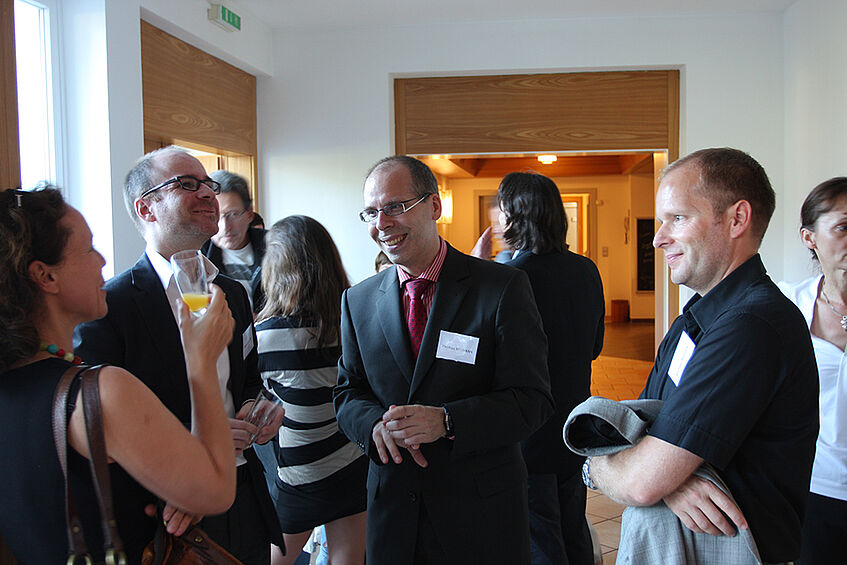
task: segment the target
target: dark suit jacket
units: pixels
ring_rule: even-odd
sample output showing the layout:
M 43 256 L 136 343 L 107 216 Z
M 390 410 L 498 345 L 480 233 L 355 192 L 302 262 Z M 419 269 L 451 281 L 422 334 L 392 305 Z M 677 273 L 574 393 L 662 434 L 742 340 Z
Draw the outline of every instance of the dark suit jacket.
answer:
M 599 354 L 603 346 L 605 307 L 602 282 L 596 265 L 589 259 L 568 251 L 537 255 L 528 251 L 521 251 L 517 258 L 507 263 L 527 273 L 542 320 L 548 344 L 547 362 L 550 376 L 551 389 L 556 411 L 544 425 L 521 445 L 529 473 L 557 473 L 568 476 L 580 471 L 584 458 L 572 453 L 563 442 L 562 431 L 567 416 L 574 407 L 590 396 L 591 363 Z
M 263 229 L 251 228 L 248 231 L 248 237 L 253 248 L 254 256 L 254 261 L 251 266 L 252 274 L 250 281 L 250 285 L 253 301 L 253 312 L 258 313 L 264 304 L 264 295 L 261 283 L 261 265 L 264 255 L 266 247 L 265 238 L 267 232 Z M 221 248 L 215 245 L 210 238 L 201 249 L 202 253 L 208 257 L 222 272 L 224 268 Z
M 191 420 L 190 395 L 182 346 L 178 328 L 161 282 L 145 254 L 133 267 L 111 279 L 106 283 L 108 313 L 104 318 L 78 326 L 75 333 L 75 351 L 90 364 L 107 363 L 125 368 L 146 384 L 173 413 L 189 428 Z M 230 363 L 229 389 L 232 393 L 236 411 L 244 402 L 256 397 L 262 385 L 257 366 L 256 338 L 246 292 L 240 284 L 220 274 L 214 281 L 224 291 L 235 322 L 233 339 L 228 348 Z M 281 542 L 281 535 L 275 511 L 266 489 L 262 466 L 252 449 L 244 451 L 253 484 L 262 487 L 257 494 L 261 504 L 265 521 L 275 543 Z M 156 498 L 137 484 L 129 488 L 136 493 L 136 505 L 142 505 Z M 246 331 L 254 345 L 245 359 L 243 353 L 243 340 Z M 148 541 L 152 538 L 155 525 L 151 519 Z M 131 485 L 136 482 L 126 474 L 125 480 Z
M 342 299 L 342 354 L 334 397 L 339 427 L 369 455 L 367 553 L 368 565 L 412 563 L 420 505 L 424 505 L 449 563 L 529 564 L 529 536 L 525 467 L 518 444 L 545 421 L 552 411 L 546 364 L 546 341 L 527 277 L 518 270 L 466 256 L 449 247 L 434 296 L 417 363 L 413 362 L 396 269 L 389 269 L 347 290 Z M 391 404 L 446 405 L 455 423 L 455 440 L 442 439 L 420 447 L 430 466 L 422 470 L 406 455 L 402 463 L 382 465 L 370 437 L 374 425 Z M 480 338 L 474 364 L 435 358 L 441 330 Z

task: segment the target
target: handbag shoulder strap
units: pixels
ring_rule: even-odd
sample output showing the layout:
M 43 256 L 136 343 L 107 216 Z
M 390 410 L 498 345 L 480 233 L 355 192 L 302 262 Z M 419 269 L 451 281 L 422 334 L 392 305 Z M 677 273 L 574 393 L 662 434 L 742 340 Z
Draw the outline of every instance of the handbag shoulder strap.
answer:
M 71 391 L 73 381 L 87 367 L 81 366 L 73 366 L 66 370 L 55 389 L 53 403 L 52 422 L 54 441 L 64 481 L 65 499 L 65 514 L 67 529 L 68 547 L 72 553 L 72 557 L 82 557 L 88 553 L 82 531 L 82 526 L 72 498 L 68 484 L 67 467 L 67 432 L 68 410 L 68 397 Z
M 101 520 L 107 564 L 116 563 L 125 563 L 125 556 L 123 552 L 123 546 L 117 530 L 117 525 L 114 515 L 112 494 L 107 459 L 99 390 L 99 374 L 104 365 L 99 365 L 86 369 L 82 374 L 82 382 L 81 386 L 83 406 L 90 457 L 89 462 L 94 481 L 94 486 L 100 510 Z

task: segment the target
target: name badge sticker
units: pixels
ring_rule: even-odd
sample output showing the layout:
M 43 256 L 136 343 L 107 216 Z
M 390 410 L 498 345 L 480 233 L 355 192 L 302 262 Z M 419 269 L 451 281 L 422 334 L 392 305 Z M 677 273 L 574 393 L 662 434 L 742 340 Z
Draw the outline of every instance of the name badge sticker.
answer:
M 441 330 L 436 353 L 436 358 L 449 360 L 469 364 L 474 364 L 476 357 L 480 338 L 472 336 Z
M 253 342 L 252 329 L 252 323 L 246 329 L 242 336 L 243 350 L 243 359 L 245 359 L 253 348 L 254 346 Z
M 668 375 L 672 380 L 676 386 L 679 386 L 683 373 L 688 363 L 694 352 L 696 345 L 687 333 L 683 331 L 680 336 L 678 343 L 668 370 Z

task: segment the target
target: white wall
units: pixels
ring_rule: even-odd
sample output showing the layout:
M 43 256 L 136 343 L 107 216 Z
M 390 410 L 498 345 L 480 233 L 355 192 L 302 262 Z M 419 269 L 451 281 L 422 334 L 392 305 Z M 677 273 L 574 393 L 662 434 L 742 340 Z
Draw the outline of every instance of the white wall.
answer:
M 141 83 L 139 17 L 138 2 L 124 0 L 119 4 L 105 0 L 65 0 L 60 7 L 64 126 L 66 185 L 71 203 L 82 211 L 91 226 L 95 245 L 108 260 L 103 275 L 108 276 L 132 264 L 142 247 L 140 237 L 127 219 L 122 197 L 123 177 L 130 166 L 143 150 L 143 130 L 141 112 Z
M 393 152 L 392 77 L 398 75 L 548 71 L 619 68 L 681 68 L 681 153 L 709 146 L 734 146 L 748 151 L 764 165 L 780 195 L 783 191 L 783 19 L 781 13 L 716 17 L 631 18 L 495 22 L 295 32 L 289 29 L 274 36 L 275 76 L 258 82 L 261 211 L 270 222 L 292 213 L 309 214 L 325 224 L 333 235 L 354 281 L 370 275 L 375 248 L 355 214 L 362 207 L 361 186 L 364 173 L 374 161 Z M 763 249 L 768 267 L 778 278 L 782 272 L 783 230 L 771 230 Z
M 844 24 L 847 20 L 847 3 L 842 0 L 799 0 L 786 11 L 785 18 L 785 93 L 786 107 L 785 196 L 781 219 L 777 210 L 777 218 L 782 220 L 784 227 L 785 268 L 784 279 L 794 281 L 800 280 L 812 274 L 815 268 L 805 247 L 801 246 L 798 235 L 800 207 L 805 197 L 814 186 L 830 177 L 847 175 L 847 37 L 844 33 Z

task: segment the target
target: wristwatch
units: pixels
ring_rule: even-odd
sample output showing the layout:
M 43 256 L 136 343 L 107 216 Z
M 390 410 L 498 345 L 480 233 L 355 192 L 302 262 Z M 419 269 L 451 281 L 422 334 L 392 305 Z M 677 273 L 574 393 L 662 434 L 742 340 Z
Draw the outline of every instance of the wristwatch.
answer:
M 442 405 L 444 416 L 445 436 L 451 440 L 455 438 L 453 421 L 446 406 Z
M 587 457 L 582 467 L 582 479 L 585 486 L 592 490 L 597 490 L 597 488 L 590 476 L 590 457 Z

